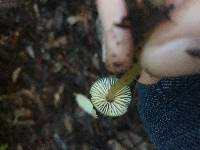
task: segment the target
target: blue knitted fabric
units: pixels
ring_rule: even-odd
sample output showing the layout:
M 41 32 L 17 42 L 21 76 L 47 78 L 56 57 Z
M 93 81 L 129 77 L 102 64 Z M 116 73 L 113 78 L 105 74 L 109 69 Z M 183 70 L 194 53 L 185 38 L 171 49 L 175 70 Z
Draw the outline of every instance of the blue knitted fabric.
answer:
M 145 128 L 152 142 L 155 144 L 156 150 L 200 150 L 200 75 L 195 75 L 191 76 L 185 76 L 176 78 L 172 78 L 164 79 L 157 83 L 156 84 L 146 85 L 137 82 L 137 89 L 139 97 L 138 108 L 139 114 Z

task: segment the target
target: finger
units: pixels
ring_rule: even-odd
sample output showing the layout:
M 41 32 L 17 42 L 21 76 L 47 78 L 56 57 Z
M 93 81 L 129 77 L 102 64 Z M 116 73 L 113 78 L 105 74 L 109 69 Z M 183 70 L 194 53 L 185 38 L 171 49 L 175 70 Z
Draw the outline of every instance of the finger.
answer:
M 139 77 L 138 82 L 146 85 L 151 84 L 153 84 L 159 82 L 161 78 L 153 76 L 152 76 L 143 70 L 140 75 L 140 79 Z
M 141 63 L 144 69 L 154 75 L 159 76 L 173 76 L 186 75 L 191 74 L 200 73 L 200 57 L 199 59 L 200 51 L 200 30 L 199 26 L 200 22 L 200 15 L 199 11 L 200 7 L 200 1 L 191 0 L 189 1 L 185 1 L 176 8 L 171 14 L 171 18 L 169 21 L 161 23 L 156 29 L 144 47 L 144 50 L 141 56 Z
M 103 30 L 103 40 L 104 44 L 103 53 L 103 60 L 105 61 L 107 69 L 112 72 L 117 73 L 115 72 L 120 72 L 128 69 L 132 65 L 133 57 L 133 42 L 131 34 L 130 29 L 117 26 L 116 24 L 120 24 L 124 18 L 125 17 L 127 16 L 127 12 L 126 5 L 124 0 L 97 0 L 97 4 L 99 16 L 102 24 Z

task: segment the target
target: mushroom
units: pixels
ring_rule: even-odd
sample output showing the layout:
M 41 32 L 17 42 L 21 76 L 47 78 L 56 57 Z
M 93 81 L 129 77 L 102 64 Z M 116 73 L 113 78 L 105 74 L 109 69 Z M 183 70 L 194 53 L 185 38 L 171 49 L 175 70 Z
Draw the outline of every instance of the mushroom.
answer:
M 113 76 L 101 78 L 94 82 L 90 89 L 91 101 L 94 106 L 101 114 L 112 117 L 115 117 L 123 115 L 127 112 L 127 110 L 132 98 L 131 93 L 129 86 L 136 78 L 139 73 L 140 73 L 141 69 L 139 65 L 135 64 L 119 79 Z
M 110 88 L 115 84 L 118 79 L 116 77 L 112 76 L 110 77 L 106 77 L 98 79 L 96 82 L 94 82 L 90 89 L 91 101 L 97 111 L 106 116 L 113 117 L 115 117 L 123 115 L 127 112 L 127 110 L 132 98 L 131 93 L 130 87 L 126 85 L 121 88 L 113 93 L 113 96 L 109 96 Z

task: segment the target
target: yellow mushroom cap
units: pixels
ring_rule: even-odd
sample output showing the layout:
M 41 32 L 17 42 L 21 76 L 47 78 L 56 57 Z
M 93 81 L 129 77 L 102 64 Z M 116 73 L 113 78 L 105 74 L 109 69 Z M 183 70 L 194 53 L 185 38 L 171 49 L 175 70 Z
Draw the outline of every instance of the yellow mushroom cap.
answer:
M 115 77 L 104 77 L 106 78 L 101 78 L 94 82 L 90 89 L 91 101 L 94 106 L 98 112 L 99 111 L 102 114 L 106 116 L 113 117 L 115 117 L 123 115 L 127 112 L 127 110 L 132 98 L 130 88 L 127 86 L 125 86 L 121 89 L 116 92 L 113 98 L 114 99 L 108 100 L 107 98 L 108 92 L 111 87 L 118 79 Z

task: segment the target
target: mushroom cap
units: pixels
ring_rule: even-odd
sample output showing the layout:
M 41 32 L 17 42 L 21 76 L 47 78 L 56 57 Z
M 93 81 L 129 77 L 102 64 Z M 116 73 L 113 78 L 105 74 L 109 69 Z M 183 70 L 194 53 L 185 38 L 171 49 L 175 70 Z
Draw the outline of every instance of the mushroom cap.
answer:
M 116 92 L 114 97 L 110 100 L 107 99 L 107 97 L 109 90 L 114 83 L 118 80 L 116 77 L 110 76 L 112 77 L 107 77 L 101 78 L 94 82 L 90 89 L 91 101 L 97 111 L 106 116 L 113 117 L 115 117 L 123 115 L 127 112 L 127 110 L 132 98 L 131 93 L 129 86 L 125 86 L 121 89 Z

